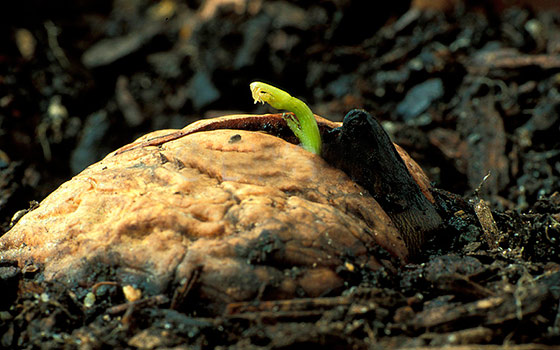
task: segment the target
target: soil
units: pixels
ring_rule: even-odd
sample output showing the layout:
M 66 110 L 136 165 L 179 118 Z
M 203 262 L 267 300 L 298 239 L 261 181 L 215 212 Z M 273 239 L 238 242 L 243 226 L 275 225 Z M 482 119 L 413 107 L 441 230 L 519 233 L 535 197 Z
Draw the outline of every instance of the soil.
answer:
M 431 178 L 446 228 L 423 248 L 421 255 L 403 268 L 364 273 L 343 271 L 346 288 L 320 297 L 230 304 L 225 314 L 201 314 L 195 304 L 180 308 L 172 306 L 173 293 L 190 293 L 185 290 L 133 300 L 121 286 L 110 283 L 70 290 L 59 284 L 40 280 L 40 268 L 31 262 L 22 269 L 6 260 L 0 264 L 0 344 L 3 348 L 226 349 L 320 348 L 553 349 L 560 343 L 560 63 L 560 12 L 544 0 L 524 7 L 505 6 L 506 1 L 424 2 L 393 1 L 390 5 L 342 1 L 153 1 L 141 0 L 90 1 L 54 2 L 19 1 L 2 4 L 0 67 L 0 229 L 5 233 L 14 221 L 61 184 L 103 156 L 151 130 L 182 127 L 195 120 L 240 112 L 265 113 L 271 109 L 253 105 L 248 83 L 255 80 L 268 81 L 305 100 L 315 113 L 338 122 L 353 108 L 363 108 L 379 119 L 394 141 L 410 153 Z M 85 298 L 94 288 L 96 301 L 92 304 Z M 196 277 L 184 286 L 196 288 Z

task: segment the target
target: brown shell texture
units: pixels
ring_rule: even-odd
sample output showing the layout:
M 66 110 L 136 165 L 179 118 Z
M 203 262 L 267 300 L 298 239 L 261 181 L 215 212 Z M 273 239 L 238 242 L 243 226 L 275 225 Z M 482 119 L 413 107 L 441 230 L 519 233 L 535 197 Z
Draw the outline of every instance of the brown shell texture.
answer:
M 135 284 L 148 295 L 161 293 L 185 283 L 197 273 L 197 296 L 219 306 L 233 301 L 323 295 L 344 285 L 339 271 L 378 268 L 392 260 L 402 263 L 406 261 L 408 252 L 398 231 L 378 203 L 343 172 L 328 165 L 323 159 L 279 138 L 261 132 L 222 129 L 192 133 L 157 146 L 137 147 L 121 153 L 114 152 L 65 183 L 43 200 L 38 208 L 25 215 L 10 231 L 0 238 L 0 255 L 2 260 L 16 260 L 22 266 L 30 261 L 40 265 L 45 279 L 59 281 L 69 285 L 91 285 L 99 281 L 112 280 L 124 284 Z M 175 131 L 164 130 L 147 134 L 135 142 L 140 143 Z M 196 123 L 186 128 L 197 129 Z

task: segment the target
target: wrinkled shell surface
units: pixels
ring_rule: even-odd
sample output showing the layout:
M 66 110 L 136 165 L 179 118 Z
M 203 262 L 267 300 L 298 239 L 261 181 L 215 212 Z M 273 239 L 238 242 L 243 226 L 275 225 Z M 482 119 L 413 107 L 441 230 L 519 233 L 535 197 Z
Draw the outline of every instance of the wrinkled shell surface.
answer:
M 15 259 L 23 266 L 28 260 L 40 264 L 45 278 L 71 284 L 110 280 L 137 285 L 148 294 L 161 293 L 188 280 L 197 268 L 201 272 L 198 280 L 199 296 L 218 303 L 256 298 L 288 298 L 296 296 L 318 296 L 341 286 L 343 281 L 338 272 L 350 263 L 357 269 L 377 269 L 384 261 L 370 252 L 380 246 L 401 261 L 406 261 L 407 251 L 399 234 L 389 218 L 373 198 L 343 172 L 328 165 L 323 159 L 281 139 L 264 133 L 239 130 L 217 130 L 194 133 L 156 147 L 137 148 L 117 155 L 113 153 L 65 183 L 41 202 L 39 207 L 26 215 L 0 240 L 1 260 Z M 143 136 L 140 141 L 171 132 L 163 130 Z

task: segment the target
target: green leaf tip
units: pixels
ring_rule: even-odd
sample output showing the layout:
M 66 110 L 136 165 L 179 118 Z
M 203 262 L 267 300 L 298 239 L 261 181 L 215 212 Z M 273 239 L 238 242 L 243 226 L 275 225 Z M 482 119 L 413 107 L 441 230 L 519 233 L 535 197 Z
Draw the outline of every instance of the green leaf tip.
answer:
M 261 102 L 266 103 L 276 109 L 286 110 L 294 113 L 295 117 L 291 115 L 285 115 L 284 117 L 289 127 L 295 135 L 300 141 L 303 148 L 315 154 L 321 154 L 321 138 L 317 123 L 313 114 L 309 107 L 302 101 L 292 96 L 288 93 L 278 88 L 262 82 L 254 82 L 250 84 L 251 93 L 255 103 Z

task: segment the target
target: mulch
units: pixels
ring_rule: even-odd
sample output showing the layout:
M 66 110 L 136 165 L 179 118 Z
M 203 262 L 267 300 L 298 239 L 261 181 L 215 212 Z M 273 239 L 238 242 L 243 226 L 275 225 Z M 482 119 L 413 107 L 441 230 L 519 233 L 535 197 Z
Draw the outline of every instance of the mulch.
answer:
M 554 349 L 560 341 L 560 12 L 536 7 L 503 7 L 501 2 L 456 1 L 454 6 L 432 9 L 398 0 L 373 12 L 352 1 L 297 2 L 193 1 L 96 1 L 41 3 L 23 1 L 2 6 L 10 16 L 2 21 L 0 61 L 0 229 L 6 232 L 10 223 L 70 177 L 101 157 L 151 130 L 182 127 L 192 121 L 240 111 L 262 113 L 271 109 L 253 105 L 248 85 L 253 80 L 268 81 L 305 100 L 317 114 L 339 122 L 351 108 L 363 108 L 378 117 L 393 139 L 416 159 L 434 182 L 434 193 L 447 213 L 444 234 L 429 242 L 418 259 L 397 270 L 341 272 L 346 282 L 344 290 L 315 298 L 231 303 L 223 315 L 202 314 L 193 300 L 187 308 L 173 305 L 175 291 L 128 302 L 121 287 L 110 283 L 96 286 L 96 304 L 84 306 L 92 285 L 70 290 L 58 283 L 41 281 L 41 270 L 31 262 L 22 269 L 8 262 L 0 263 L 0 345 L 4 348 L 224 349 L 323 348 L 387 349 Z M 196 287 L 196 276 L 180 294 L 188 301 Z

